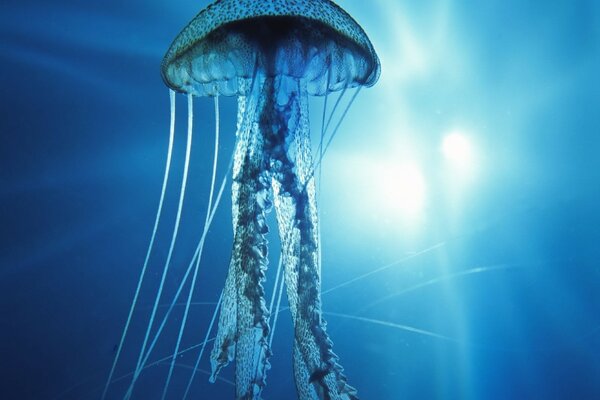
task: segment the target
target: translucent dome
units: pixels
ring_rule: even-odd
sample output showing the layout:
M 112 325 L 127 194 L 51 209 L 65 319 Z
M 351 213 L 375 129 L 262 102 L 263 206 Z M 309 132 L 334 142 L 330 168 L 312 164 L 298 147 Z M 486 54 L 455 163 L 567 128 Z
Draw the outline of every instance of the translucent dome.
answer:
M 381 74 L 379 60 L 366 34 L 351 16 L 330 0 L 299 1 L 289 0 L 256 1 L 252 0 L 220 0 L 210 5 L 196 16 L 173 41 L 162 62 L 161 71 L 165 83 L 174 90 L 199 96 L 214 95 L 240 95 L 247 86 L 240 83 L 245 80 L 251 80 L 254 75 L 275 76 L 282 75 L 305 80 L 308 93 L 312 95 L 323 95 L 329 92 L 359 86 L 372 86 Z

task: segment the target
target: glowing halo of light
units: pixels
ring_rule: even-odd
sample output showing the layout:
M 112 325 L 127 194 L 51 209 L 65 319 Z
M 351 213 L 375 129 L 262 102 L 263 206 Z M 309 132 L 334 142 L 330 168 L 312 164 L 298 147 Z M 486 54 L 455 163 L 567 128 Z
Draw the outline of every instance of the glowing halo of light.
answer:
M 444 136 L 442 143 L 442 152 L 445 158 L 450 162 L 458 166 L 467 166 L 473 162 L 473 150 L 471 142 L 466 134 L 459 130 L 454 130 Z

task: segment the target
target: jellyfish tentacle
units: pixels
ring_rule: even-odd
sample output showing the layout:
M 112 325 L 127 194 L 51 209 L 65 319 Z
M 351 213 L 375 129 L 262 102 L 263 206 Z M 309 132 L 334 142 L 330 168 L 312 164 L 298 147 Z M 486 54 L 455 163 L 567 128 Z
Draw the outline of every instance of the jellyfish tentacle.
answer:
M 273 316 L 273 321 L 270 327 L 271 329 L 269 339 L 269 346 L 272 346 L 272 344 L 274 337 L 279 315 L 282 310 L 281 307 L 281 302 L 282 296 L 284 289 L 285 280 L 282 275 L 278 286 L 274 288 L 273 295 L 277 295 L 277 300 L 275 304 L 275 309 L 271 308 L 270 311 Z M 283 260 L 280 255 L 278 269 L 283 269 Z
M 241 399 L 257 399 L 266 384 L 265 380 L 270 352 L 267 340 L 269 329 L 267 319 L 268 312 L 265 305 L 263 283 L 265 279 L 265 271 L 268 263 L 266 234 L 268 230 L 264 214 L 271 209 L 271 193 L 269 172 L 265 166 L 265 153 L 263 149 L 263 139 L 252 120 L 242 123 L 238 133 L 238 142 L 236 146 L 233 190 L 234 240 L 231 260 L 225 290 L 225 296 L 220 318 L 219 330 L 211 358 L 213 370 L 211 380 L 214 380 L 222 367 L 235 358 L 236 362 L 236 398 Z M 245 103 L 241 103 L 240 107 L 255 107 L 254 100 L 246 99 Z
M 346 400 L 357 399 L 356 390 L 347 383 L 332 347 L 332 343 L 326 332 L 326 325 L 321 313 L 318 223 L 314 177 L 311 173 L 311 158 L 306 91 L 297 85 L 278 85 L 288 91 L 276 93 L 274 89 L 266 97 L 271 99 L 270 107 L 262 109 L 260 121 L 270 159 L 270 169 L 272 174 L 276 209 L 284 260 L 288 299 L 295 327 L 294 366 L 297 390 L 301 399 L 331 399 Z
M 209 381 L 214 383 L 220 370 L 234 360 L 237 321 L 236 280 L 236 272 L 234 260 L 234 255 L 232 255 L 223 291 L 223 301 L 220 314 L 217 334 L 211 354 L 211 374 Z M 236 139 L 236 146 L 233 157 L 233 176 L 239 175 L 242 167 L 243 154 L 247 152 L 251 124 L 246 117 L 254 104 L 253 102 L 247 102 L 247 97 L 243 96 L 238 96 L 238 109 Z M 234 233 L 238 225 L 238 203 L 234 201 L 232 204 L 232 221 Z M 234 180 L 232 183 L 232 198 L 236 200 L 239 189 L 239 184 Z
M 238 183 L 237 200 L 238 221 L 234 237 L 233 255 L 236 271 L 237 309 L 236 378 L 236 394 L 239 399 L 257 399 L 265 385 L 265 372 L 269 368 L 268 359 L 271 353 L 266 339 L 269 331 L 263 284 L 268 263 L 266 234 L 268 230 L 265 215 L 271 208 L 270 176 L 267 170 L 263 136 L 255 124 L 252 124 L 248 146 L 244 154 L 241 169 L 234 179 Z M 258 96 L 259 104 L 265 100 Z
M 190 391 L 197 371 L 199 371 L 200 362 L 204 353 L 205 348 L 210 339 L 210 333 L 212 332 L 213 326 L 215 322 L 220 309 L 223 296 L 223 291 L 222 291 L 217 302 L 203 341 L 201 343 L 201 348 L 193 368 L 192 373 L 189 379 L 183 396 L 183 400 L 187 400 Z
M 173 352 L 173 356 L 162 395 L 162 400 L 166 399 L 177 358 L 176 356 L 180 348 L 181 342 L 187 323 L 189 312 L 197 281 L 202 253 L 202 250 L 200 250 L 196 261 L 183 316 L 181 322 L 176 344 Z M 199 245 L 200 249 L 203 249 L 205 240 L 209 227 L 210 218 L 216 178 L 216 173 L 218 157 L 219 139 L 219 119 L 218 96 L 215 96 L 214 102 L 215 106 L 215 142 L 212 175 L 207 210 L 204 223 L 203 233 Z
M 152 253 L 164 202 L 171 164 L 174 140 L 175 122 L 175 92 L 169 88 L 170 100 L 170 118 L 169 141 L 165 169 L 158 208 L 150 241 L 146 253 L 145 259 L 141 270 L 136 289 L 128 315 L 110 371 L 101 396 L 101 400 L 105 400 L 124 345 L 125 341 L 134 312 L 136 308 L 141 289 L 146 273 L 150 257 Z
M 171 261 L 178 235 L 186 189 L 189 167 L 192 143 L 193 123 L 193 96 L 188 93 L 188 130 L 184 166 L 176 217 L 169 249 L 160 280 L 154 303 L 144 337 L 141 349 L 137 359 L 136 370 L 125 395 L 124 399 L 130 399 L 135 386 L 143 368 L 144 361 L 151 330 L 153 326 L 157 311 L 164 287 L 165 281 L 171 265 Z

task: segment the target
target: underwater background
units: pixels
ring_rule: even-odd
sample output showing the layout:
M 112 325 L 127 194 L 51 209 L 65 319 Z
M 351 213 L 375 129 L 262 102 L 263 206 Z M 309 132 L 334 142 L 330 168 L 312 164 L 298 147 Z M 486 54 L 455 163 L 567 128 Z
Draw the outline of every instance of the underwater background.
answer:
M 339 0 L 340 4 L 363 26 L 382 60 L 382 75 L 375 87 L 362 90 L 352 105 L 324 159 L 319 188 L 323 267 L 323 303 L 329 331 L 349 381 L 364 399 L 600 399 L 600 5 L 599 1 L 461 1 Z M 0 10 L 0 399 L 99 399 L 113 361 L 147 249 L 159 199 L 168 142 L 169 96 L 159 74 L 160 62 L 172 39 L 208 1 L 78 1 L 2 0 Z M 208 198 L 215 125 L 213 99 L 196 99 L 191 167 L 181 229 L 162 303 L 168 304 L 201 234 Z M 172 232 L 185 146 L 185 97 L 179 94 L 172 172 L 148 279 L 115 375 L 120 378 L 133 368 Z M 189 326 L 181 346 L 189 348 L 203 339 L 226 274 L 231 248 L 231 203 L 228 187 L 208 236 Z M 295 393 L 291 366 L 292 328 L 289 312 L 279 317 L 264 399 L 294 399 Z M 236 101 L 222 97 L 218 180 L 223 179 L 234 142 Z M 136 387 L 133 399 L 160 399 L 169 362 L 147 368 Z M 200 372 L 192 388 L 193 399 L 233 399 L 233 387 L 223 380 L 213 384 Z M 197 353 L 197 348 L 179 357 L 169 398 L 181 398 Z M 181 308 L 151 357 L 151 362 L 172 354 Z M 271 266 L 265 287 L 270 298 L 277 259 L 278 235 L 269 233 Z M 312 102 L 313 136 L 317 139 L 323 99 Z M 108 398 L 122 398 L 128 379 L 112 383 Z M 231 365 L 221 374 L 231 380 L 235 368 Z M 209 370 L 208 350 L 199 368 Z

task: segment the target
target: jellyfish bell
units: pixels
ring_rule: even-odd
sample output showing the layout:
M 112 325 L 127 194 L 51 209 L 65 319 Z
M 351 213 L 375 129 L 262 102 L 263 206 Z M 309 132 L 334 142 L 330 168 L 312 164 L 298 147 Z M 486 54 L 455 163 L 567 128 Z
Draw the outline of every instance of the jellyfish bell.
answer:
M 311 95 L 323 95 L 333 91 L 360 86 L 371 86 L 377 81 L 380 71 L 379 60 L 371 43 L 364 31 L 349 14 L 329 0 L 298 1 L 290 0 L 255 1 L 224 0 L 213 3 L 199 13 L 181 32 L 173 42 L 162 61 L 161 72 L 165 83 L 174 90 L 199 96 L 210 95 L 246 95 L 250 85 L 239 83 L 252 79 L 256 74 L 271 77 L 285 76 L 306 82 L 306 92 Z

